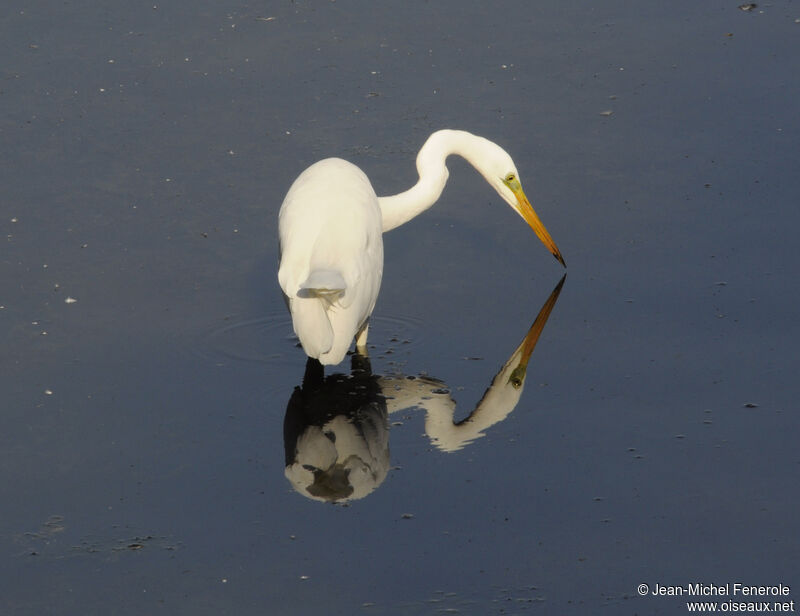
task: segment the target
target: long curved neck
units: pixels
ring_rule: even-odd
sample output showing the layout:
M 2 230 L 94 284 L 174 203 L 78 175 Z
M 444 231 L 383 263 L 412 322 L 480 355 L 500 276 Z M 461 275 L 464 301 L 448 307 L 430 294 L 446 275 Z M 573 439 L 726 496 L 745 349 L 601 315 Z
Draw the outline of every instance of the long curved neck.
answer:
M 437 201 L 444 189 L 449 174 L 444 162 L 448 155 L 455 154 L 462 156 L 475 166 L 470 156 L 476 142 L 484 139 L 465 131 L 451 130 L 435 131 L 420 149 L 416 163 L 419 176 L 418 182 L 407 191 L 391 196 L 379 197 L 378 201 L 382 214 L 383 232 L 393 229 L 407 222 L 429 208 Z

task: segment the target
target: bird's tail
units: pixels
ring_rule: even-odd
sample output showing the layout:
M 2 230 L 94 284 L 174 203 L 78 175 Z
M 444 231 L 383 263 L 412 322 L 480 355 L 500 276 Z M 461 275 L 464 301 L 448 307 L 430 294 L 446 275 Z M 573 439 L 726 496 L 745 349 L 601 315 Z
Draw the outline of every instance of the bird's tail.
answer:
M 309 357 L 318 358 L 329 351 L 333 344 L 333 331 L 325 307 L 324 303 L 315 298 L 304 298 L 298 297 L 293 299 L 291 308 L 295 332 L 300 340 L 304 350 Z
M 299 285 L 297 297 L 293 299 L 291 308 L 295 332 L 298 336 L 306 354 L 311 357 L 318 358 L 331 350 L 334 342 L 334 334 L 328 310 L 331 306 L 346 290 L 346 282 L 338 271 L 320 269 L 310 273 L 306 280 Z

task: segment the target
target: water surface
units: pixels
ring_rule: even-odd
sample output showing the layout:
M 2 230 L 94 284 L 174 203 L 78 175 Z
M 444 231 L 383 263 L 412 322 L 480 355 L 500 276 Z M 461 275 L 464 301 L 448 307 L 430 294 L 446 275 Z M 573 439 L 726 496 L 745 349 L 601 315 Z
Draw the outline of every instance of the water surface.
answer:
M 371 3 L 336 1 L 251 7 L 214 2 L 127 5 L 11 2 L 0 22 L 5 51 L 2 69 L 0 319 L 6 335 L 2 352 L 3 429 L 0 438 L 0 612 L 18 614 L 278 614 L 593 613 L 677 613 L 685 609 L 679 597 L 639 597 L 638 584 L 789 584 L 798 598 L 798 425 L 793 383 L 797 365 L 798 89 L 800 14 L 792 2 L 776 2 L 743 12 L 735 2 L 705 2 L 698 6 L 511 2 L 494 11 L 483 3 L 392 3 L 378 12 Z M 322 156 L 342 156 L 363 167 L 381 195 L 401 191 L 415 181 L 414 155 L 429 133 L 443 126 L 470 130 L 501 143 L 515 158 L 524 186 L 569 264 L 567 279 L 527 365 L 524 391 L 512 412 L 463 447 L 445 453 L 427 434 L 425 409 L 387 410 L 389 460 L 385 476 L 369 494 L 337 506 L 302 497 L 285 478 L 284 417 L 306 370 L 276 283 L 276 210 L 295 175 Z M 457 422 L 468 416 L 526 334 L 563 272 L 523 223 L 463 161 L 450 159 L 451 183 L 434 209 L 385 236 L 385 279 L 370 332 L 370 375 L 385 379 L 415 377 L 443 383 Z

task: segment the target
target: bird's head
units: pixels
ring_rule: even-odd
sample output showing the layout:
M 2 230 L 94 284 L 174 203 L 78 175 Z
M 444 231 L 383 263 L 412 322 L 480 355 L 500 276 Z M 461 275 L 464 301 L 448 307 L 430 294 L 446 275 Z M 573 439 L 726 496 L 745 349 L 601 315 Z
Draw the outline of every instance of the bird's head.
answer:
M 487 181 L 498 193 L 532 228 L 540 240 L 561 264 L 566 267 L 565 262 L 558 248 L 529 201 L 522 188 L 518 172 L 510 155 L 499 146 L 485 139 L 486 143 L 480 166 L 475 165 Z

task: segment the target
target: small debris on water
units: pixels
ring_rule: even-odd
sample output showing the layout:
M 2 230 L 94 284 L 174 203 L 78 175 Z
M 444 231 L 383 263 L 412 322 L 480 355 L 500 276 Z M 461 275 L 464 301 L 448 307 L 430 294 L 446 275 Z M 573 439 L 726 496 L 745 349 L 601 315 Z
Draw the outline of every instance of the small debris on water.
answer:
M 755 3 L 745 3 L 738 6 L 739 9 L 746 12 L 751 11 L 756 8 L 757 8 L 757 4 Z
M 78 301 L 74 298 L 67 296 L 69 297 L 65 298 L 64 303 L 68 304 L 72 304 L 77 302 Z
M 401 519 L 413 519 L 414 517 L 414 515 L 410 513 L 404 513 L 401 515 Z

